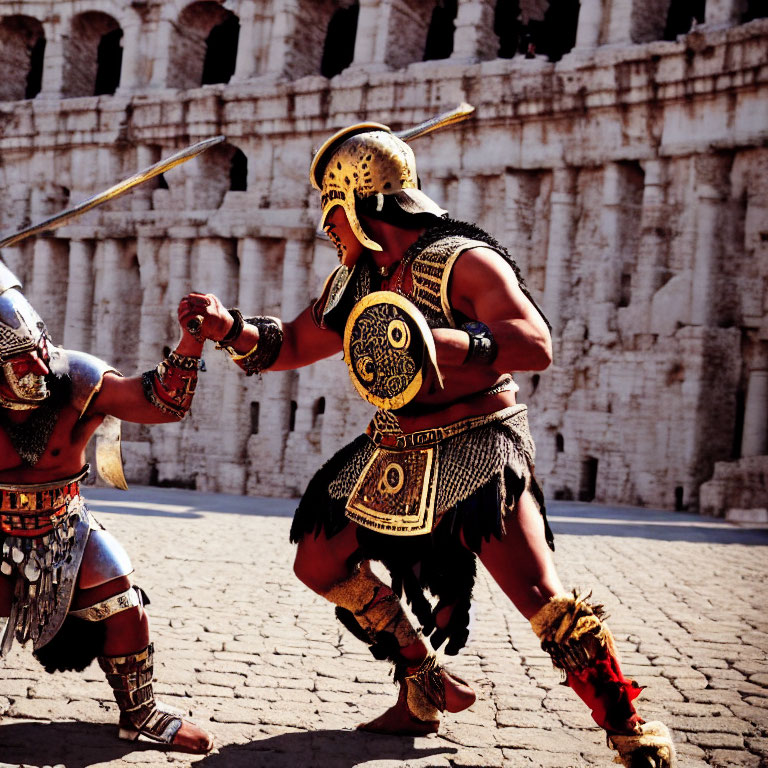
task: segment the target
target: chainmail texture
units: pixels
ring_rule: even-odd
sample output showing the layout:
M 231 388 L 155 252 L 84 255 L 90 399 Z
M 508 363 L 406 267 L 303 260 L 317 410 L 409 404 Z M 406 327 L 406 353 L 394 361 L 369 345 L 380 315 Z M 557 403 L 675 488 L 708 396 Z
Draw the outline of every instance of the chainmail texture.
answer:
M 495 477 L 503 478 L 505 466 L 509 468 L 516 476 L 527 483 L 530 477 L 535 455 L 534 445 L 528 426 L 526 412 L 522 411 L 511 416 L 505 420 L 468 431 L 442 441 L 438 446 L 439 464 L 438 483 L 435 508 L 437 517 L 460 502 L 465 500 Z M 328 488 L 328 496 L 338 500 L 347 499 L 375 449 L 373 442 L 368 440 L 349 456 Z M 396 431 L 394 417 L 385 411 L 379 411 L 373 422 L 380 431 Z

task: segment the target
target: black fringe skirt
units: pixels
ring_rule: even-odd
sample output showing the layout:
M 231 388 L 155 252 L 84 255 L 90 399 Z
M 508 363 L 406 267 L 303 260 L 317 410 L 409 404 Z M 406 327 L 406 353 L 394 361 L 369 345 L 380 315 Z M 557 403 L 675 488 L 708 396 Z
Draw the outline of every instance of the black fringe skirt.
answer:
M 381 561 L 391 574 L 393 590 L 406 598 L 421 626 L 422 632 L 436 649 L 446 642 L 445 654 L 454 655 L 466 644 L 472 593 L 476 571 L 476 554 L 480 553 L 484 541 L 503 538 L 507 516 L 515 514 L 517 502 L 527 488 L 537 503 L 543 518 L 547 543 L 554 551 L 554 538 L 547 521 L 543 493 L 533 474 L 534 450 L 524 411 L 511 419 L 495 421 L 445 440 L 439 444 L 441 473 L 438 477 L 436 524 L 430 533 L 417 536 L 397 536 L 357 526 L 358 547 L 352 558 L 353 563 L 368 560 Z M 296 510 L 290 534 L 291 541 L 295 543 L 307 535 L 333 537 L 350 524 L 345 512 L 348 494 L 375 446 L 365 433 L 338 451 L 312 478 Z M 452 609 L 447 626 L 438 629 L 435 618 L 447 606 Z M 354 619 L 336 609 L 343 624 L 354 631 Z

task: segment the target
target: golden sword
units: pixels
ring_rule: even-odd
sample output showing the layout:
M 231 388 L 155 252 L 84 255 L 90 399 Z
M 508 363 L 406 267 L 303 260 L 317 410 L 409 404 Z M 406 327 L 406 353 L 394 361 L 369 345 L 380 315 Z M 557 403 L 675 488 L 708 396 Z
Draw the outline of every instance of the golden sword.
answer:
M 31 225 L 1 240 L 0 248 L 12 246 L 31 236 L 53 230 L 92 209 L 122 195 L 139 185 L 197 156 L 211 147 L 224 141 L 226 137 L 219 135 L 196 143 L 142 170 L 113 186 L 85 200 L 78 204 L 39 223 Z

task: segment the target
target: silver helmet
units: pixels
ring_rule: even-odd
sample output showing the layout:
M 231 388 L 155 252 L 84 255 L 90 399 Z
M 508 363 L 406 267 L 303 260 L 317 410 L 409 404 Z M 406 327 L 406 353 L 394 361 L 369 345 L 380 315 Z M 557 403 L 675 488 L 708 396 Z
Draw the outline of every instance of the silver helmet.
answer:
M 35 351 L 40 352 L 44 347 L 48 336 L 45 324 L 20 290 L 22 284 L 4 264 L 0 261 L 0 362 L 6 383 L 17 400 L 0 397 L 3 406 L 14 408 L 34 408 L 49 395 L 44 376 L 33 373 L 17 376 L 9 360 L 16 356 Z

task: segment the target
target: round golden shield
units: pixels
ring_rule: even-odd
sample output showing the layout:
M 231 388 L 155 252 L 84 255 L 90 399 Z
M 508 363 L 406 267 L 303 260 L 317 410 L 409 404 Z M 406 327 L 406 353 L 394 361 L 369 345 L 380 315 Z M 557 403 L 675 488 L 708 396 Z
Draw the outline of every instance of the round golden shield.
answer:
M 366 296 L 354 306 L 346 323 L 344 337 L 344 355 L 354 387 L 363 398 L 380 408 L 391 410 L 400 408 L 412 400 L 420 390 L 428 367 L 432 366 L 440 379 L 437 368 L 433 336 L 424 317 L 415 305 L 402 295 L 388 291 L 377 291 Z

